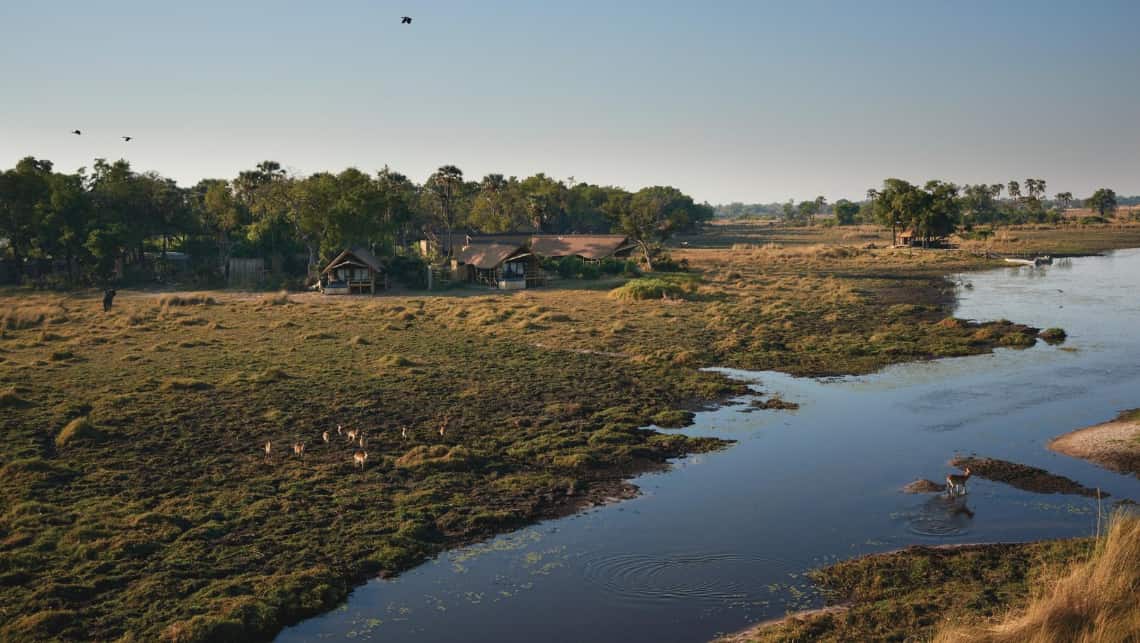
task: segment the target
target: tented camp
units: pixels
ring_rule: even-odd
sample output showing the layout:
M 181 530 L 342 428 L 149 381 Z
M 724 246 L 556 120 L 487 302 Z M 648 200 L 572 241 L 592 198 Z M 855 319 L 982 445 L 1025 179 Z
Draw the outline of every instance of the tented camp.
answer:
M 577 234 L 558 235 L 548 234 L 508 233 L 465 237 L 465 245 L 455 254 L 453 271 L 457 279 L 501 289 L 520 289 L 546 285 L 547 278 L 541 267 L 540 260 L 578 257 L 586 261 L 600 261 L 609 257 L 628 257 L 634 247 L 626 236 L 602 234 L 595 235 Z
M 365 293 L 375 294 L 378 283 L 382 289 L 386 286 L 386 275 L 382 264 L 371 252 L 363 248 L 346 249 L 336 256 L 321 273 L 320 288 L 322 293 L 331 295 L 340 294 Z
M 531 252 L 525 243 L 498 239 L 487 241 L 476 239 L 469 239 L 467 244 L 459 252 L 455 260 L 457 276 L 466 281 L 505 290 L 522 289 L 545 284 L 545 278 L 539 265 L 537 257 Z

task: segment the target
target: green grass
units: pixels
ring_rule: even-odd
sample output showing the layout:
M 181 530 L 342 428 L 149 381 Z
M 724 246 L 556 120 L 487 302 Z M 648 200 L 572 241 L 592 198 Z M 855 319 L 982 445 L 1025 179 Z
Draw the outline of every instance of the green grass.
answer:
M 858 558 L 814 571 L 812 577 L 828 596 L 830 603 L 849 606 L 840 612 L 789 618 L 779 624 L 736 636 L 733 641 L 778 642 L 809 641 L 896 641 L 929 640 L 947 615 L 976 618 L 992 617 L 1028 600 L 1034 584 L 1052 566 L 1066 564 L 1086 557 L 1092 546 L 1091 538 L 1022 544 L 976 545 L 943 549 L 924 547 L 914 547 L 893 553 Z

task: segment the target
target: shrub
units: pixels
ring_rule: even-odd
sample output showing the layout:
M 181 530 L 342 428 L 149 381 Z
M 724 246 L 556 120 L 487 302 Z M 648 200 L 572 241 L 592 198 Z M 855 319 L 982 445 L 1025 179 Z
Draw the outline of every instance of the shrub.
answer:
M 1058 344 L 1064 342 L 1068 336 L 1062 328 L 1049 328 L 1040 332 L 1038 336 L 1049 344 Z
M 627 301 L 661 299 L 666 297 L 673 298 L 681 298 L 684 292 L 683 288 L 677 283 L 660 278 L 646 278 L 634 279 L 619 287 L 612 290 L 609 295 L 616 299 Z

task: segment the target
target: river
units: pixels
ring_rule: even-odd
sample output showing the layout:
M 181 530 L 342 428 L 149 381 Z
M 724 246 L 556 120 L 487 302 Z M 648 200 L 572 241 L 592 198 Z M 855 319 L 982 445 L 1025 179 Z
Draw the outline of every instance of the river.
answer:
M 678 459 L 668 472 L 647 474 L 633 480 L 644 492 L 638 498 L 539 524 L 472 546 L 450 551 L 394 579 L 372 581 L 356 589 L 344 606 L 283 631 L 277 640 L 488 641 L 702 641 L 796 609 L 821 604 L 803 573 L 828 562 L 914 544 L 1030 540 L 1091 534 L 1098 501 L 1084 497 L 1034 494 L 974 477 L 964 500 L 900 493 L 900 487 L 915 478 L 943 479 L 953 455 L 974 453 L 1041 467 L 1118 497 L 1140 500 L 1140 481 L 1044 449 L 1049 438 L 1114 417 L 1118 410 L 1140 406 L 1140 249 L 1064 260 L 1047 267 L 1014 267 L 961 275 L 956 317 L 980 320 L 1007 319 L 1042 327 L 1060 326 L 1070 333 L 1065 344 L 895 366 L 869 376 L 821 379 L 793 378 L 779 373 L 726 371 L 765 392 L 801 404 L 799 411 L 747 411 L 749 398 L 700 414 L 687 434 L 721 436 L 739 441 L 725 451 Z

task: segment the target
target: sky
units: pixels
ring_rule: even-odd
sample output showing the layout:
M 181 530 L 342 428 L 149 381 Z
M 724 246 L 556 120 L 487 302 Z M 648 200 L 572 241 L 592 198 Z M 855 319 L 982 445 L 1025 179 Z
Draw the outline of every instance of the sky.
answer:
M 0 0 L 0 169 L 30 155 L 51 160 L 64 172 L 91 165 L 94 158 L 125 158 L 139 171 L 153 170 L 189 186 L 206 177 L 231 178 L 269 158 L 300 174 L 354 167 L 373 172 L 387 165 L 421 182 L 439 165 L 457 164 L 471 180 L 492 172 L 524 177 L 535 173 L 626 187 L 673 184 L 702 202 L 859 198 L 887 177 L 972 183 L 1045 178 L 1049 194 L 1067 190 L 1081 197 L 1104 185 L 1124 195 L 1140 192 L 1140 2 L 967 1 L 602 1 L 412 0 L 246 1 L 107 0 L 92 2 Z

